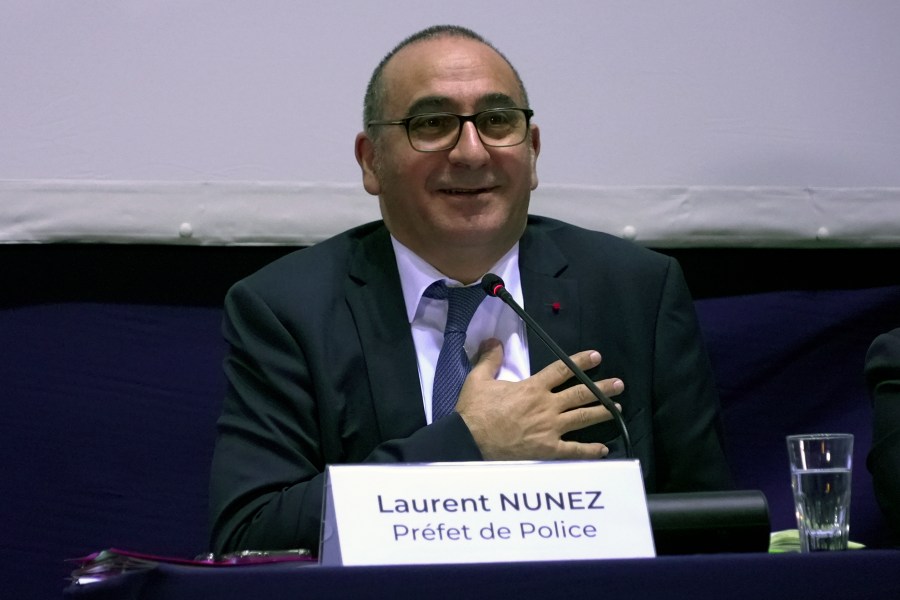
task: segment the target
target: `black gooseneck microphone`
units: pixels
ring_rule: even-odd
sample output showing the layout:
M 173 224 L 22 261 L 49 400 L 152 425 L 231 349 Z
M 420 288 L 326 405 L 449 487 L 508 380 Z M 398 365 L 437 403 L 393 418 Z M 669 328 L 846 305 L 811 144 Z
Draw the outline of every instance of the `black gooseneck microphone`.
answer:
M 767 500 L 759 490 L 739 490 L 735 491 L 647 494 L 647 506 L 657 555 L 669 555 L 732 552 L 764 552 L 768 549 L 771 530 Z M 503 280 L 495 274 L 489 273 L 482 278 L 482 287 L 489 296 L 498 297 L 514 310 L 527 325 L 575 375 L 578 380 L 589 388 L 599 401 L 612 414 L 624 442 L 626 456 L 634 458 L 629 435 L 620 412 L 615 405 L 526 312 L 519 306 L 506 289 Z
M 505 287 L 502 278 L 492 273 L 488 273 L 483 276 L 481 283 L 482 287 L 488 296 L 497 297 L 514 310 L 525 323 L 574 374 L 576 378 L 590 390 L 598 400 L 612 415 L 622 437 L 627 458 L 633 458 L 633 452 L 629 435 L 621 413 L 612 400 L 604 394 L 586 374 L 583 370 L 576 365 L 571 359 L 522 307 L 518 304 Z

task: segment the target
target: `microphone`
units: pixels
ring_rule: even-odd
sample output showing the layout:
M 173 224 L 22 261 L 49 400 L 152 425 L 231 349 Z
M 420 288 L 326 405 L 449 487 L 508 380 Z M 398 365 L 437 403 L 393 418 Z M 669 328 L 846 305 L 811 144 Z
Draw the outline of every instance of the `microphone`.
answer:
M 492 273 L 488 273 L 483 276 L 481 283 L 482 287 L 488 296 L 497 297 L 510 307 L 565 365 L 574 373 L 575 377 L 591 391 L 600 403 L 611 413 L 623 439 L 627 458 L 633 458 L 633 452 L 629 435 L 621 413 L 612 400 L 604 394 L 586 374 L 583 370 L 576 365 L 571 359 L 522 307 L 515 300 L 506 288 L 502 278 Z

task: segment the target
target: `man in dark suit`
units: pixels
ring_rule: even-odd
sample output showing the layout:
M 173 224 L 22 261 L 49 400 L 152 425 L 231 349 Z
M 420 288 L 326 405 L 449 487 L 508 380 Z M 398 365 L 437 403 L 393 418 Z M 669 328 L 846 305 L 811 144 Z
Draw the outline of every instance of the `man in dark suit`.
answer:
M 878 336 L 869 347 L 865 363 L 865 378 L 873 401 L 874 421 L 872 446 L 867 458 L 867 466 L 872 476 L 874 489 L 877 501 L 893 530 L 895 544 L 900 545 L 900 327 Z
M 537 185 L 536 164 L 541 142 L 521 79 L 507 59 L 477 34 L 459 27 L 439 26 L 411 36 L 385 57 L 372 76 L 365 100 L 364 130 L 355 143 L 365 189 L 378 197 L 383 218 L 282 258 L 235 285 L 226 297 L 224 331 L 231 348 L 224 364 L 229 386 L 219 427 L 211 478 L 212 543 L 214 551 L 318 547 L 325 466 L 336 463 L 586 459 L 623 456 L 622 442 L 611 415 L 584 385 L 571 385 L 571 373 L 498 299 L 483 300 L 468 325 L 465 351 L 474 364 L 450 414 L 433 413 L 431 402 L 447 316 L 447 302 L 425 292 L 437 280 L 451 287 L 476 286 L 486 272 L 499 273 L 511 293 L 621 408 L 649 493 L 729 488 L 730 478 L 722 447 L 717 394 L 688 289 L 676 261 L 615 237 L 528 214 L 530 193 Z

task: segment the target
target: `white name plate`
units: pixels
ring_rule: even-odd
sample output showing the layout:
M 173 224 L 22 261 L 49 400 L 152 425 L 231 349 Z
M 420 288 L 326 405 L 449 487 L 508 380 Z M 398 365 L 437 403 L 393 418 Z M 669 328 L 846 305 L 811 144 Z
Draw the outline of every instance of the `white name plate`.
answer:
M 478 462 L 387 465 L 336 465 L 327 467 L 320 562 L 325 565 L 377 565 L 498 562 L 653 557 L 655 552 L 642 477 L 638 460 L 562 462 Z

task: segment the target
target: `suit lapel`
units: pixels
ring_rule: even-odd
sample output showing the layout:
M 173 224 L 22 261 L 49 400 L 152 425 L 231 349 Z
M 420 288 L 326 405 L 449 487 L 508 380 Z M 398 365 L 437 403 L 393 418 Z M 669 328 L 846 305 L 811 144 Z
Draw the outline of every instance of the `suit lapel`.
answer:
M 361 240 L 351 260 L 347 296 L 365 358 L 369 383 L 372 393 L 372 406 L 382 440 L 406 437 L 426 424 L 414 345 L 412 340 L 394 254 L 387 229 L 382 226 Z
M 550 237 L 536 227 L 528 227 L 520 243 L 520 256 L 519 263 L 524 295 L 525 309 L 562 349 L 568 354 L 583 350 L 580 346 L 581 307 L 578 302 L 578 282 L 574 279 L 568 279 L 563 276 L 569 262 Z M 535 373 L 558 358 L 538 336 L 529 330 L 528 343 L 531 373 Z
M 351 259 L 347 294 L 348 304 L 354 319 L 366 362 L 369 384 L 372 391 L 372 405 L 381 439 L 386 440 L 406 437 L 426 425 L 414 345 L 410 331 L 395 258 L 387 230 L 383 226 L 361 238 Z M 581 308 L 578 303 L 578 285 L 576 280 L 563 277 L 568 261 L 550 237 L 536 227 L 528 227 L 520 242 L 520 269 L 526 310 L 568 355 L 584 349 L 580 345 Z M 558 359 L 538 336 L 528 330 L 529 356 L 532 374 Z

